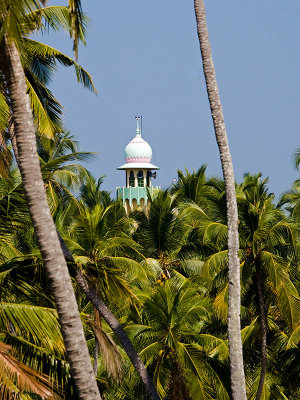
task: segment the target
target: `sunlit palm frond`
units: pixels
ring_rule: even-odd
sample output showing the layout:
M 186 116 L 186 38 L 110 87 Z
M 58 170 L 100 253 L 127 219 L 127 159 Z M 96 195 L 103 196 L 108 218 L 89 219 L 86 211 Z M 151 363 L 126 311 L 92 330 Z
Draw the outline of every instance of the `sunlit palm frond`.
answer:
M 38 131 L 42 134 L 48 137 L 53 137 L 54 133 L 61 129 L 60 123 L 60 119 L 61 111 L 62 107 L 53 96 L 49 90 L 39 82 L 37 80 L 33 81 L 30 81 L 27 76 L 26 81 L 29 95 L 35 121 L 37 125 Z
M 228 284 L 227 282 L 219 291 L 215 298 L 214 302 L 214 306 L 216 310 L 218 315 L 223 321 L 227 321 L 228 307 Z
M 228 263 L 228 252 L 227 250 L 223 250 L 213 254 L 205 260 L 205 262 L 203 266 L 203 274 L 209 276 L 215 275 L 215 273 L 226 267 Z
M 71 35 L 72 33 L 71 16 L 68 7 L 64 6 L 55 6 L 44 7 L 33 11 L 25 15 L 23 19 L 22 23 L 26 32 L 30 33 L 34 31 L 40 31 L 42 32 L 50 29 L 56 31 L 62 29 Z M 88 24 L 89 19 L 85 14 L 81 12 L 81 19 L 78 34 L 78 38 L 85 44 L 86 29 Z
M 1 17 L 0 34 L 0 40 L 1 42 L 5 33 L 9 39 L 20 39 L 24 34 L 24 27 L 22 24 L 23 19 L 28 13 L 32 12 L 41 7 L 44 2 L 43 0 L 13 0 L 15 1 L 7 0 L 2 0 L 0 3 L 0 13 Z
M 182 215 L 182 216 L 186 218 L 194 225 L 194 224 L 198 225 L 203 221 L 208 220 L 209 218 L 200 206 L 196 204 L 190 203 L 189 203 L 183 208 Z
M 9 106 L 8 106 L 5 95 L 3 93 L 1 89 L 0 94 L 0 133 L 3 134 L 8 125 L 9 118 L 11 113 L 10 112 Z M 0 142 L 0 146 L 3 146 L 3 143 Z M 0 87 L 2 90 L 2 86 L 0 82 Z M 1 141 L 3 140 L 3 136 L 1 136 Z
M 40 68 L 40 71 L 44 71 L 40 76 L 41 79 L 43 76 L 46 81 L 51 77 L 51 71 L 55 71 L 58 63 L 66 67 L 72 67 L 74 68 L 78 83 L 81 83 L 83 86 L 96 93 L 96 89 L 93 83 L 91 75 L 81 66 L 74 60 L 63 53 L 43 43 L 27 38 L 23 40 L 22 45 L 24 49 L 25 67 L 29 68 L 29 66 L 33 65 L 35 73 L 38 73 Z M 48 68 L 46 73 L 45 68 Z
M 290 325 L 290 329 L 293 330 L 300 324 L 300 300 L 299 295 L 295 287 L 288 277 L 282 277 L 281 281 L 276 292 L 278 301 L 278 306 L 280 310 L 284 317 L 288 320 Z
M 185 373 L 188 377 L 189 385 L 190 383 L 189 391 L 193 399 L 198 400 L 213 400 L 213 390 L 209 379 L 207 376 L 207 372 L 203 358 L 203 353 L 201 347 L 194 344 L 185 344 L 179 342 L 177 351 L 180 364 L 183 366 Z
M 142 266 L 141 264 L 136 261 L 129 258 L 123 257 L 110 257 L 110 259 L 114 266 L 124 273 L 127 279 L 131 282 L 135 280 L 144 281 L 146 282 L 148 276 L 147 269 Z
M 29 304 L 6 303 L 2 302 L 0 304 L 0 322 L 4 327 L 8 324 L 13 324 L 14 330 L 22 335 L 30 335 L 35 343 L 42 345 L 52 351 L 57 352 L 60 354 L 64 352 L 64 346 L 57 317 L 55 310 L 44 307 L 40 307 Z

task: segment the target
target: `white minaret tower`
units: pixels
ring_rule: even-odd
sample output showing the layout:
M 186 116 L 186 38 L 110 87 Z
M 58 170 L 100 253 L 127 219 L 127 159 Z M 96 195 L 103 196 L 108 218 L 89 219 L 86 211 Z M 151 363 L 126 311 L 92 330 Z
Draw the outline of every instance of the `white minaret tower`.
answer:
M 120 170 L 125 170 L 126 174 L 126 186 L 120 187 L 117 188 L 117 198 L 122 200 L 127 213 L 139 206 L 146 209 L 148 201 L 148 195 L 153 196 L 161 187 L 152 187 L 151 180 L 152 177 L 156 178 L 156 173 L 151 171 L 156 170 L 160 168 L 152 164 L 151 165 L 152 155 L 152 150 L 150 146 L 142 137 L 142 133 L 139 124 L 141 117 L 136 117 L 137 122 L 136 135 L 127 145 L 124 152 L 126 164 L 125 164 L 117 168 Z

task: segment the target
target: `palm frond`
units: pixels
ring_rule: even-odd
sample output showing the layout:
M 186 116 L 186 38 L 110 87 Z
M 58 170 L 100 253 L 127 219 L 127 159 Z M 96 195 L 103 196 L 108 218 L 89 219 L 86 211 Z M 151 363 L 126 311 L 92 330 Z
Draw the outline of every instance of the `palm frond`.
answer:
M 30 33 L 34 31 L 38 31 L 42 32 L 50 29 L 56 31 L 62 29 L 68 33 L 68 34 L 72 35 L 72 30 L 71 16 L 68 7 L 64 6 L 48 6 L 33 11 L 25 15 L 22 22 L 26 32 Z M 86 29 L 89 21 L 87 15 L 81 12 L 81 18 L 78 35 L 79 39 L 85 44 Z
M 50 91 L 46 88 L 40 83 L 36 81 L 30 81 L 26 76 L 26 82 L 27 86 L 34 117 L 38 129 L 40 133 L 48 137 L 53 137 L 54 133 L 61 129 L 60 122 L 60 118 L 62 107 L 53 96 Z M 47 99 L 47 102 L 44 101 Z
M 57 317 L 56 311 L 45 307 L 40 307 L 26 304 L 8 303 L 0 302 L 0 322 L 3 326 L 7 326 L 7 324 L 12 324 L 16 332 L 22 335 L 30 335 L 34 342 L 58 354 L 62 354 L 64 351 L 64 346 Z
M 95 93 L 97 93 L 96 89 L 93 83 L 91 75 L 81 66 L 74 60 L 63 53 L 47 45 L 37 41 L 27 38 L 23 40 L 22 47 L 23 45 L 24 50 L 23 50 L 26 55 L 25 65 L 30 65 L 34 62 L 35 68 L 35 72 L 37 72 L 38 62 L 48 69 L 48 74 L 51 74 L 51 71 L 55 71 L 57 62 L 62 65 L 66 67 L 72 67 L 74 68 L 78 83 L 80 83 L 85 87 Z
M 0 392 L 1 398 L 20 398 L 13 394 L 23 391 L 37 394 L 43 399 L 53 399 L 56 397 L 51 390 L 51 383 L 47 376 L 40 373 L 20 362 L 12 355 L 12 347 L 1 342 L 0 343 Z M 5 397 L 1 397 L 6 393 Z M 15 384 L 17 384 L 17 389 L 15 385 Z

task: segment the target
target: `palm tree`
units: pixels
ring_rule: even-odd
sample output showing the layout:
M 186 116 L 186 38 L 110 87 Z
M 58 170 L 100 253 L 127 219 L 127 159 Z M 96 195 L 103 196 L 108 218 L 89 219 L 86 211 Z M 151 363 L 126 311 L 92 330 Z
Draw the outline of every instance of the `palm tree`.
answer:
M 108 247 L 103 246 L 104 240 L 122 235 L 131 228 L 131 224 L 128 220 L 121 204 L 113 204 L 108 193 L 100 189 L 103 178 L 96 181 L 80 164 L 70 165 L 63 163 L 88 155 L 84 153 L 78 153 L 76 143 L 68 134 L 56 135 L 56 140 L 42 138 L 38 138 L 38 148 L 49 202 L 57 228 L 67 239 L 71 225 L 73 230 L 72 237 L 74 241 L 75 220 L 74 216 L 78 214 L 78 209 L 86 207 L 89 211 L 100 204 L 109 210 L 101 220 L 103 225 L 99 232 L 99 244 L 102 240 L 101 251 L 108 255 Z M 11 179 L 0 179 L 0 206 L 2 219 L 0 219 L 1 251 L 2 259 L 6 264 L 15 268 L 26 281 L 35 281 L 40 272 L 30 275 L 24 273 L 24 268 L 34 271 L 39 256 L 35 242 L 32 243 L 33 235 L 32 229 L 28 229 L 30 223 L 21 185 L 18 171 L 11 171 Z M 99 294 L 99 286 L 92 273 L 91 280 L 76 267 L 76 277 L 81 289 L 87 298 L 94 306 L 112 330 L 129 357 L 145 385 L 151 399 L 158 400 L 158 396 L 150 377 L 141 360 L 128 338 L 121 325 L 104 303 Z M 113 363 L 105 361 L 105 354 L 108 361 L 113 353 L 113 360 L 116 356 L 115 345 L 100 326 L 102 324 L 96 324 L 89 318 L 87 322 L 91 325 L 95 339 L 95 345 L 98 349 L 94 356 L 94 366 L 96 366 L 99 353 L 101 350 L 101 362 L 105 362 L 111 371 Z M 61 242 L 66 259 L 72 272 L 75 260 L 63 241 Z M 70 185 L 78 184 L 79 180 L 82 184 L 80 190 L 80 205 L 70 191 Z M 21 286 L 25 283 L 14 276 L 12 279 Z M 48 289 L 45 281 L 42 292 L 48 293 Z M 108 264 L 108 268 L 111 267 L 104 256 L 103 262 Z M 91 285 L 92 281 L 96 282 L 96 289 Z M 3 270 L 3 274 L 9 274 L 9 270 Z M 90 253 L 80 250 L 81 255 Z M 85 236 L 81 234 L 81 245 Z M 92 232 L 86 227 L 87 235 Z M 89 271 L 86 263 L 83 269 Z M 65 390 L 71 386 L 64 384 Z M 127 242 L 122 244 L 128 246 L 128 237 Z M 140 264 L 135 263 L 140 270 Z M 119 248 L 116 253 L 121 253 Z M 89 344 L 91 339 L 89 333 Z M 121 261 L 120 256 L 117 261 Z
M 146 257 L 146 261 L 148 268 L 153 270 L 154 273 L 158 278 L 161 283 L 171 276 L 171 272 L 183 272 L 183 257 L 182 250 L 186 242 L 188 234 L 188 227 L 184 223 L 180 214 L 177 194 L 171 195 L 167 190 L 159 192 L 155 198 L 149 199 L 150 205 L 148 211 L 136 211 L 131 214 L 132 218 L 137 222 L 137 227 L 133 237 L 143 248 L 143 253 Z
M 1 69 L 4 74 L 14 116 L 15 129 L 18 152 L 19 164 L 30 213 L 46 269 L 51 283 L 66 347 L 67 354 L 79 399 L 101 399 L 91 365 L 76 301 L 68 270 L 47 202 L 37 154 L 35 131 L 30 102 L 27 92 L 25 77 L 15 39 L 20 39 L 22 33 L 21 18 L 28 9 L 33 10 L 37 2 L 11 1 L 7 0 L 1 3 L 0 13 L 2 22 L 1 27 L 1 34 L 2 40 L 0 45 L 1 63 Z M 80 4 L 80 0 L 74 3 Z
M 238 188 L 238 198 L 240 229 L 240 253 L 242 277 L 242 316 L 246 374 L 250 398 L 259 398 L 263 392 L 264 396 L 274 395 L 273 388 L 278 388 L 278 384 L 272 371 L 278 368 L 275 361 L 267 371 L 267 347 L 269 354 L 274 354 L 277 348 L 275 342 L 279 340 L 278 335 L 283 330 L 286 338 L 296 336 L 295 330 L 299 316 L 298 295 L 297 288 L 292 284 L 290 274 L 290 267 L 295 258 L 296 234 L 296 227 L 273 204 L 273 195 L 269 194 L 266 187 L 267 180 L 261 182 L 259 174 L 255 176 L 246 175 L 243 182 Z M 191 204 L 185 210 L 186 217 L 193 220 L 194 232 L 190 242 L 201 252 L 204 262 L 201 271 L 201 275 L 213 301 L 214 308 L 225 325 L 227 320 L 228 306 L 227 301 L 229 284 L 226 278 L 228 263 L 227 236 L 227 227 L 222 217 L 222 197 L 215 197 L 215 203 L 214 212 L 205 214 L 197 205 Z M 261 352 L 256 351 L 260 346 Z
M 256 400 L 261 398 L 264 388 L 264 384 L 267 368 L 268 311 L 266 301 L 267 295 L 273 297 L 283 317 L 286 317 L 291 333 L 298 326 L 300 315 L 297 305 L 298 292 L 289 278 L 288 269 L 291 257 L 296 241 L 296 230 L 292 223 L 272 204 L 273 194 L 269 194 L 266 187 L 267 180 L 260 181 L 260 173 L 256 176 L 246 175 L 238 193 L 239 212 L 243 269 L 243 273 L 247 275 L 246 288 L 244 296 L 248 297 L 246 293 L 257 293 L 256 299 L 258 304 L 261 347 L 261 372 L 256 395 Z M 256 290 L 251 286 L 250 281 L 256 286 Z
M 206 165 L 202 165 L 198 170 L 191 173 L 186 169 L 185 173 L 179 170 L 177 171 L 178 175 L 178 180 L 176 184 L 171 188 L 171 193 L 176 193 L 176 197 L 178 202 L 184 202 L 182 203 L 192 202 L 196 204 L 200 207 L 206 212 L 210 212 L 213 204 L 210 200 L 211 196 L 214 199 L 216 195 L 220 194 L 224 191 L 223 182 L 221 182 L 216 178 L 207 179 L 206 174 Z
M 232 392 L 233 399 L 246 400 L 246 392 L 244 372 L 241 334 L 240 307 L 240 264 L 238 254 L 239 247 L 238 226 L 238 217 L 235 188 L 234 172 L 232 162 L 226 131 L 221 103 L 216 78 L 207 28 L 204 1 L 202 0 L 194 0 L 194 5 L 197 24 L 197 29 L 201 52 L 206 85 L 217 142 L 219 149 L 222 168 L 225 183 L 227 210 L 227 221 L 228 231 L 229 287 L 228 326 Z
M 58 63 L 68 67 L 73 66 L 76 72 L 77 80 L 90 90 L 96 91 L 90 76 L 80 65 L 69 57 L 55 49 L 40 42 L 30 39 L 29 35 L 36 31 L 43 31 L 50 28 L 54 30 L 63 29 L 70 33 L 71 25 L 70 13 L 67 7 L 57 6 L 51 6 L 29 12 L 21 19 L 23 39 L 18 42 L 18 46 L 26 80 L 27 90 L 29 94 L 36 128 L 42 136 L 52 137 L 56 133 L 62 131 L 62 106 L 55 98 L 51 92 L 46 86 L 52 78 L 53 73 L 57 68 Z M 0 87 L 1 91 L 0 96 L 1 108 L 0 127 L 0 131 L 2 146 L 2 162 L 4 168 L 10 165 L 10 152 L 6 144 L 7 139 L 11 140 L 13 147 L 16 159 L 18 158 L 14 129 L 14 123 L 10 100 L 8 94 L 5 82 L 4 77 L 0 75 L 1 82 Z M 85 17 L 81 17 L 84 23 L 80 27 L 80 37 L 83 42 L 85 39 Z
M 37 393 L 43 398 L 53 398 L 54 393 L 61 395 L 61 389 L 69 393 L 70 379 L 69 368 L 64 356 L 64 346 L 55 308 L 51 300 L 47 296 L 47 289 L 42 291 L 35 279 L 36 269 L 42 267 L 37 265 L 33 256 L 19 255 L 2 264 L 0 270 L 0 279 L 1 283 L 0 300 L 1 315 L 0 319 L 1 339 L 1 367 L 0 380 L 2 398 L 18 398 L 24 390 L 29 398 L 29 393 Z
M 61 132 L 56 134 L 52 139 L 45 138 L 39 135 L 37 137 L 38 153 L 40 161 L 41 170 L 50 209 L 53 214 L 58 207 L 65 206 L 67 201 L 76 201 L 73 190 L 77 190 L 84 181 L 88 179 L 90 173 L 79 163 L 88 160 L 94 157 L 92 153 L 78 151 L 78 144 L 69 133 Z
M 229 399 L 226 387 L 213 367 L 213 359 L 209 357 L 207 349 L 208 335 L 200 334 L 204 321 L 207 317 L 209 312 L 209 302 L 201 296 L 196 287 L 187 279 L 182 283 L 178 284 L 177 280 L 170 277 L 163 286 L 157 285 L 155 290 L 146 295 L 142 294 L 144 300 L 140 323 L 128 324 L 126 330 L 136 346 L 140 351 L 140 355 L 152 372 L 154 381 L 161 399 L 210 399 L 217 398 Z M 210 336 L 210 342 L 224 342 Z M 206 346 L 199 345 L 199 338 L 205 342 Z
M 282 207 L 283 205 L 287 205 L 287 209 L 290 213 L 292 218 L 296 219 L 296 221 L 300 222 L 300 179 L 298 179 L 294 181 L 294 182 L 291 189 L 285 192 L 282 196 L 278 204 L 278 207 Z M 299 169 L 300 161 L 300 149 L 297 149 L 294 155 L 294 163 L 296 168 Z
M 141 260 L 140 248 L 129 236 L 132 226 L 132 221 L 128 219 L 121 201 L 113 202 L 107 192 L 101 190 L 102 177 L 97 182 L 90 174 L 80 188 L 78 201 L 72 204 L 69 209 L 63 211 L 63 215 L 56 215 L 56 221 L 64 239 L 62 245 L 66 259 L 76 266 L 76 277 L 82 291 L 93 305 L 99 314 L 98 319 L 99 325 L 101 316 L 112 330 L 125 351 L 141 379 L 151 400 L 160 400 L 150 376 L 141 360 L 118 320 L 106 305 L 107 304 L 118 312 L 128 303 L 137 308 L 137 298 L 132 289 L 138 283 L 144 282 L 147 278 L 147 273 L 141 264 L 134 260 L 133 256 Z M 98 355 L 96 350 L 94 354 L 96 362 Z

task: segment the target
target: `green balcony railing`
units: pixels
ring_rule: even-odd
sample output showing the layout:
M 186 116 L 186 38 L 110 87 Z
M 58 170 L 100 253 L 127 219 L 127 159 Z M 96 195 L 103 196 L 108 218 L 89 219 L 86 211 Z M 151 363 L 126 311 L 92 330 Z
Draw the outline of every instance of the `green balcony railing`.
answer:
M 122 199 L 124 206 L 127 198 L 129 201 L 129 205 L 132 206 L 132 203 L 133 199 L 136 199 L 138 205 L 140 205 L 140 200 L 143 199 L 146 201 L 148 197 L 148 194 L 147 189 L 149 192 L 151 197 L 155 197 L 155 196 L 161 188 L 157 186 L 158 187 L 147 187 L 149 188 L 143 187 L 117 187 L 117 199 Z

